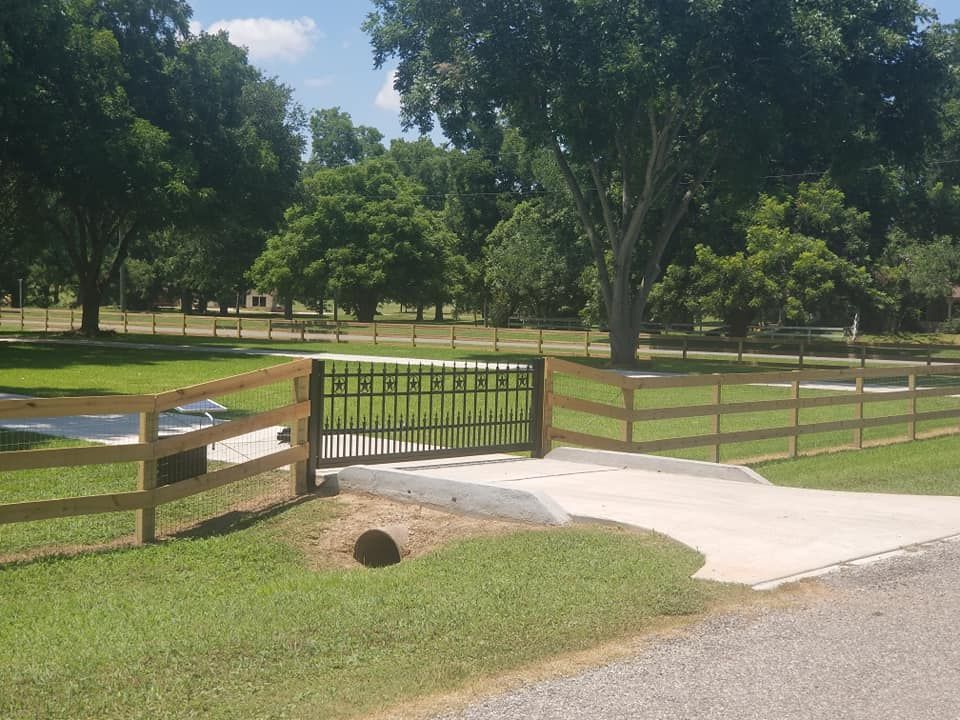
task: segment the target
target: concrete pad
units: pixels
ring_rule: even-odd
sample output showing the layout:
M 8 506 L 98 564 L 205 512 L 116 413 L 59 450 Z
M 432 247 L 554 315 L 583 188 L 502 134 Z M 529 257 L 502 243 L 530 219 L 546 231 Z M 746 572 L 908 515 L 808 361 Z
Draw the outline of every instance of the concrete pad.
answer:
M 476 515 L 504 518 L 549 525 L 562 525 L 570 522 L 569 516 L 548 496 L 541 492 L 488 484 L 459 481 L 442 477 L 429 477 L 413 472 L 373 466 L 353 466 L 337 472 L 337 482 L 340 487 L 379 495 L 403 502 L 434 505 Z
M 570 517 L 631 525 L 663 533 L 705 554 L 706 562 L 694 577 L 770 587 L 779 582 L 817 573 L 837 565 L 960 534 L 960 498 L 856 493 L 799 489 L 687 474 L 562 461 L 549 459 L 497 458 L 458 463 L 409 465 L 403 472 L 412 488 L 420 482 L 436 480 L 532 492 L 551 499 Z

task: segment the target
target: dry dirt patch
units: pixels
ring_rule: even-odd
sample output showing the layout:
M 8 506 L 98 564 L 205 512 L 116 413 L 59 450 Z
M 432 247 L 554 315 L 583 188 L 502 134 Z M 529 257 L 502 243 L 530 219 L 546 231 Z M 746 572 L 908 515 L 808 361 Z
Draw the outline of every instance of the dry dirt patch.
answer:
M 310 567 L 317 570 L 352 568 L 360 567 L 353 557 L 354 542 L 366 529 L 400 524 L 409 530 L 408 559 L 421 556 L 452 542 L 472 537 L 487 537 L 534 529 L 548 529 L 541 525 L 453 514 L 429 506 L 401 503 L 368 494 L 344 492 L 337 496 L 313 501 L 324 505 L 329 514 L 313 523 L 305 523 L 303 518 L 282 522 L 280 528 L 281 537 L 302 551 Z

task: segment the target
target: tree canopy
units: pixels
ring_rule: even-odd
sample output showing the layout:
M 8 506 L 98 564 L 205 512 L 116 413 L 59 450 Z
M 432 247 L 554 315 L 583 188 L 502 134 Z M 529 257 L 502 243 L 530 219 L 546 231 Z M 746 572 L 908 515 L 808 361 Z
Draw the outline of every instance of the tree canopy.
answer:
M 902 141 L 933 125 L 932 98 L 913 91 L 929 83 L 910 80 L 921 67 L 934 78 L 937 61 L 923 40 L 924 9 L 912 0 L 899 0 L 868 6 L 852 1 L 725 0 L 708 3 L 619 2 L 614 0 L 561 0 L 547 4 L 531 0 L 465 3 L 454 0 L 373 0 L 376 8 L 366 23 L 378 65 L 397 57 L 396 89 L 401 93 L 405 123 L 429 129 L 435 115 L 452 141 L 468 145 L 503 114 L 531 145 L 552 150 L 592 246 L 602 295 L 610 323 L 614 361 L 632 362 L 649 290 L 659 275 L 662 255 L 707 179 L 741 182 L 764 172 L 783 154 L 785 138 L 794 148 L 816 146 L 819 157 L 828 157 L 858 132 Z

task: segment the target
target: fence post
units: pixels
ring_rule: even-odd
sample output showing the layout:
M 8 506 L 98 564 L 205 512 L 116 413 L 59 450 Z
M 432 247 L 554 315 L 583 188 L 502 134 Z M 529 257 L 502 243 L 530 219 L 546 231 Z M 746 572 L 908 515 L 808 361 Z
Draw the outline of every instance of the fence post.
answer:
M 495 325 L 494 330 L 494 350 L 496 353 L 499 349 L 498 344 L 498 329 Z
M 123 334 L 128 334 L 128 313 L 124 310 L 122 314 L 123 330 Z
M 182 313 L 182 335 L 185 336 L 187 335 L 187 317 L 186 313 Z
M 75 330 L 75 312 L 72 308 L 70 311 L 70 330 L 71 332 Z
M 151 326 L 152 330 L 152 334 L 155 335 L 157 334 L 157 322 L 156 313 L 152 313 L 152 318 L 151 316 L 152 321 Z
M 290 469 L 290 490 L 292 494 L 297 496 L 304 495 L 309 489 L 308 473 L 309 459 L 291 464 Z M 309 442 L 308 419 L 302 418 L 293 422 L 291 429 L 291 438 L 290 443 L 291 447 L 301 446 Z M 310 400 L 311 382 L 311 375 L 297 377 L 293 379 L 293 402 L 298 403 Z
M 553 419 L 554 375 L 550 358 L 544 358 L 543 362 L 544 372 L 543 376 L 541 434 L 540 449 L 544 456 L 552 450 L 552 440 L 550 434 Z
M 49 308 L 45 308 L 44 317 L 44 333 L 47 333 L 49 330 Z
M 855 407 L 855 414 L 854 418 L 857 420 L 863 420 L 864 405 L 862 399 L 864 392 L 864 381 L 863 377 L 857 377 L 855 383 L 855 390 L 856 394 L 860 400 Z M 859 427 L 854 430 L 853 442 L 856 449 L 863 449 L 863 428 Z
M 339 320 L 335 322 L 335 341 L 338 345 L 341 341 L 340 339 L 341 329 L 340 322 Z
M 531 364 L 533 372 L 530 411 L 530 423 L 531 455 L 537 458 L 542 458 L 550 449 L 546 446 L 545 427 L 547 423 L 545 393 L 546 360 L 542 358 L 533 359 Z
M 237 337 L 238 339 L 242 339 L 242 317 L 238 317 L 237 320 Z
M 543 330 L 544 329 L 540 328 L 538 338 L 538 354 L 542 356 L 543 354 Z
M 300 338 L 301 342 L 305 342 L 306 338 L 306 322 L 301 320 L 300 327 Z
M 311 372 L 309 378 L 309 385 L 310 413 L 307 432 L 308 437 L 309 453 L 306 470 L 306 486 L 308 490 L 316 490 L 316 473 L 322 453 L 323 405 L 323 386 L 325 366 L 323 361 L 314 359 L 311 364 Z
M 867 350 L 866 345 L 862 345 L 861 350 L 860 367 L 865 369 L 866 365 Z
M 686 338 L 683 338 L 682 343 L 682 359 L 687 361 L 688 351 L 688 342 Z
M 798 368 L 802 370 L 804 367 L 805 344 L 802 340 L 799 345 L 798 362 Z
M 590 356 L 590 335 L 589 331 L 585 331 L 585 355 L 588 359 Z
M 911 373 L 908 377 L 908 388 L 913 394 L 910 399 L 910 413 L 911 419 L 908 423 L 908 439 L 912 441 L 916 440 L 916 425 L 917 403 L 916 391 L 917 387 L 916 382 L 916 373 Z
M 213 337 L 217 337 L 218 335 L 218 321 L 216 317 L 214 317 L 213 320 Z
M 927 351 L 926 364 L 928 367 L 932 365 L 932 348 L 928 346 Z
M 20 330 L 22 331 L 24 330 L 25 320 L 25 310 L 22 304 L 21 303 L 20 312 Z
M 267 340 L 272 340 L 273 328 L 273 317 L 268 318 L 267 331 Z
M 788 453 L 791 458 L 796 458 L 798 455 L 798 441 L 800 384 L 799 380 L 792 382 L 791 399 L 796 403 L 793 408 L 791 414 L 791 426 L 793 430 L 793 435 L 789 437 L 788 444 Z
M 411 327 L 411 339 L 412 347 L 416 349 L 416 341 L 417 337 L 416 330 L 416 324 L 414 323 Z
M 135 510 L 135 544 L 142 544 L 152 542 L 156 539 L 156 510 L 154 506 Z M 159 428 L 159 415 L 156 411 L 140 412 L 139 419 L 139 443 L 153 445 L 157 441 Z M 157 463 L 155 459 L 140 461 L 138 465 L 137 490 L 142 491 L 152 490 L 157 487 Z
M 628 414 L 627 418 L 624 422 L 624 442 L 630 445 L 633 441 L 633 426 L 632 413 L 634 409 L 634 394 L 635 392 L 633 388 L 622 388 L 624 403 L 624 407 Z M 626 450 L 629 452 L 629 448 Z
M 722 401 L 722 388 L 719 375 L 713 388 L 713 403 L 716 407 L 716 413 L 713 417 L 712 422 L 712 434 L 719 435 L 721 428 L 721 414 L 720 405 Z M 719 438 L 713 448 L 713 462 L 720 463 L 720 450 L 721 448 Z
M 376 345 L 378 344 L 378 330 L 376 321 L 374 321 L 373 324 L 373 344 Z

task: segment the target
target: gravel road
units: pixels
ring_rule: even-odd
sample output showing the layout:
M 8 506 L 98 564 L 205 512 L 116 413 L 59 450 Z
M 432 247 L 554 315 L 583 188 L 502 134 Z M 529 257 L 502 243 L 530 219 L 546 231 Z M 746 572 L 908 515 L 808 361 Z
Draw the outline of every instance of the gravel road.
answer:
M 863 719 L 956 720 L 960 715 L 960 542 L 942 542 L 871 565 L 846 569 L 818 580 L 826 587 L 824 593 L 812 593 L 796 605 L 714 618 L 677 637 L 659 641 L 638 656 L 576 676 L 539 683 L 482 702 L 444 720 L 520 719 L 531 720 L 673 720 L 760 720 Z

